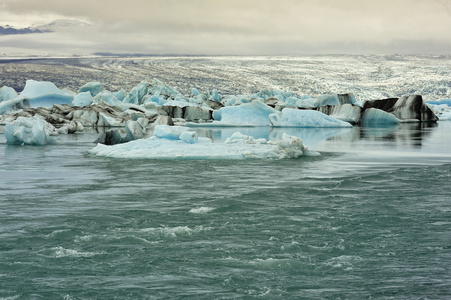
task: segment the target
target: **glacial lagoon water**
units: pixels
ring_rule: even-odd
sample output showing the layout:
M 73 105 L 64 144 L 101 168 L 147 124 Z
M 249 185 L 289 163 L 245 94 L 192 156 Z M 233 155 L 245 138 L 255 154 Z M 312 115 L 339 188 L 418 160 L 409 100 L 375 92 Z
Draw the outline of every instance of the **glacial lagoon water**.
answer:
M 88 154 L 98 133 L 93 132 L 59 136 L 59 144 L 40 147 L 6 145 L 4 136 L 0 133 L 0 299 L 313 299 L 450 299 L 451 293 L 451 122 L 440 122 L 435 125 L 402 124 L 392 128 L 301 129 L 235 128 L 196 128 L 201 135 L 212 137 L 219 142 L 236 131 L 255 136 L 276 139 L 284 132 L 301 137 L 310 149 L 321 152 L 321 156 L 281 160 L 155 160 L 102 158 Z

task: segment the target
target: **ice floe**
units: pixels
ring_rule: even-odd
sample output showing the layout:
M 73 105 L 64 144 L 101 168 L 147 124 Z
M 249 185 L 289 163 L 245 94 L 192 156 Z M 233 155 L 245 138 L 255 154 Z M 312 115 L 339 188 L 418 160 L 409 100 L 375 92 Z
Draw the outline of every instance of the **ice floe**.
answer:
M 256 139 L 252 137 L 244 135 L 238 132 L 234 134 L 223 143 L 213 143 L 209 138 L 199 137 L 196 138 L 196 134 L 190 134 L 186 127 L 160 125 L 155 127 L 154 136 L 146 139 L 141 139 L 122 144 L 110 146 L 99 144 L 88 152 L 100 156 L 118 158 L 139 158 L 162 159 L 238 159 L 261 158 L 279 159 L 288 158 L 294 158 L 304 155 L 317 155 L 317 153 L 308 151 L 301 139 L 284 134 L 281 140 L 273 141 L 269 141 L 265 139 Z

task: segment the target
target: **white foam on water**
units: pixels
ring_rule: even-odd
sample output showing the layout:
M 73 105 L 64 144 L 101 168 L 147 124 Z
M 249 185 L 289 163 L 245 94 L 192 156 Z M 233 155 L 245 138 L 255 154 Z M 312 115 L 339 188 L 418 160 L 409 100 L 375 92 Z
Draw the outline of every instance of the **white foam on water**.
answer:
M 15 296 L 5 297 L 1 297 L 0 300 L 15 300 L 21 298 L 21 295 L 13 295 Z
M 198 208 L 194 208 L 189 211 L 189 212 L 199 214 L 207 213 L 212 211 L 216 208 L 208 207 L 200 207 Z
M 55 236 L 61 233 L 67 232 L 70 230 L 65 229 L 61 229 L 59 230 L 55 230 L 52 232 L 44 236 L 47 238 L 50 238 Z
M 72 249 L 66 249 L 62 247 L 58 246 L 60 247 L 55 247 L 50 249 L 54 252 L 54 256 L 57 258 L 66 257 L 90 257 L 98 255 L 102 255 L 106 253 L 104 252 L 85 252 Z
M 176 227 L 167 227 L 149 228 L 145 228 L 140 230 L 141 232 L 145 232 L 166 237 L 174 237 L 190 235 L 204 231 L 209 229 L 202 226 L 197 226 L 193 228 L 189 228 L 188 226 L 178 226 Z
M 335 257 L 328 260 L 323 263 L 326 266 L 334 268 L 342 268 L 346 270 L 350 270 L 353 268 L 354 264 L 364 260 L 364 259 L 358 256 L 355 256 L 343 255 L 341 256 Z

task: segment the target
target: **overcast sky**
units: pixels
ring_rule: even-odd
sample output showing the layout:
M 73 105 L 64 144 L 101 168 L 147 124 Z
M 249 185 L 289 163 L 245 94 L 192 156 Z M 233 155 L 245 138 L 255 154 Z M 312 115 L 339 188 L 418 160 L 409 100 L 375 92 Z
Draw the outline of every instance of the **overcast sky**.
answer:
M 293 55 L 312 54 L 409 53 L 451 54 L 451 0 L 237 0 L 74 0 L 70 1 L 52 0 L 0 0 L 0 25 L 8 24 L 20 27 L 46 23 L 58 19 L 74 19 L 87 22 L 93 26 L 59 30 L 55 33 L 0 36 L 0 54 L 13 52 L 34 53 L 72 54 L 82 55 L 97 52 L 158 54 L 229 55 Z

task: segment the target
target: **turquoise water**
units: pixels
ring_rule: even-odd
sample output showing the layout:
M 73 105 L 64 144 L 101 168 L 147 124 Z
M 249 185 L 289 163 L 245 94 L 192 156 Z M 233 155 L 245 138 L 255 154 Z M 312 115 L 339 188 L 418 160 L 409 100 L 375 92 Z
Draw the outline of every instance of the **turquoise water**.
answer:
M 60 136 L 58 145 L 40 147 L 8 146 L 0 134 L 0 299 L 356 299 L 449 299 L 451 295 L 451 122 L 442 122 L 434 127 L 403 124 L 396 128 L 323 130 L 289 129 L 241 129 L 247 133 L 275 138 L 285 131 L 303 138 L 310 149 L 321 152 L 321 156 L 284 160 L 208 161 L 133 160 L 101 158 L 87 154 L 98 134 L 90 133 Z M 198 129 L 203 134 L 220 140 L 226 137 L 231 129 Z

